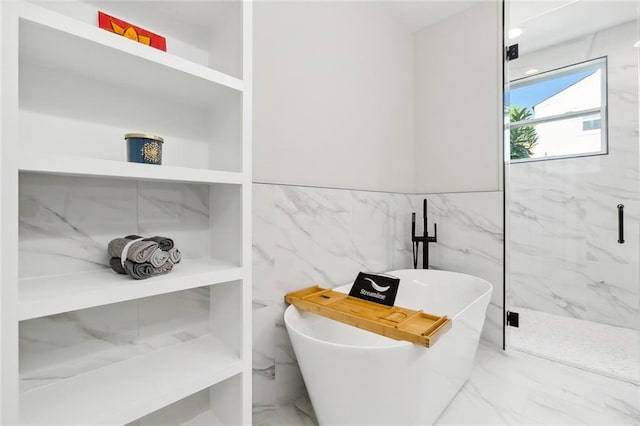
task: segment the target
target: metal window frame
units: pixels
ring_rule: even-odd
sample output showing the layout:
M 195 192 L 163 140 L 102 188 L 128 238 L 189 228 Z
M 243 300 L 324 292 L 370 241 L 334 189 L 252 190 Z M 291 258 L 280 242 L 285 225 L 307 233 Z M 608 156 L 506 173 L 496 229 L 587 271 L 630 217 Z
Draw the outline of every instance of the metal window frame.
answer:
M 588 69 L 599 69 L 601 72 L 601 102 L 600 107 L 570 112 L 544 117 L 505 123 L 505 132 L 517 128 L 525 126 L 565 120 L 578 117 L 585 117 L 599 112 L 601 120 L 601 151 L 568 154 L 533 158 L 511 159 L 510 156 L 504 160 L 508 163 L 519 163 L 584 157 L 608 154 L 608 98 L 607 57 L 604 56 L 552 70 L 529 77 L 525 77 L 512 81 L 509 85 L 509 90 L 576 73 Z

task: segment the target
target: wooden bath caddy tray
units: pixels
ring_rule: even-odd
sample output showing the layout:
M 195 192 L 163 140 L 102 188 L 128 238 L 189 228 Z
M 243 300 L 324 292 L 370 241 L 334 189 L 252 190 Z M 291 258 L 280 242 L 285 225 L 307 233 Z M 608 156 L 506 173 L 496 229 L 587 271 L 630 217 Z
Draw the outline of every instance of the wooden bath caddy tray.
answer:
M 441 317 L 422 312 L 395 306 L 391 307 L 349 296 L 345 294 L 317 286 L 313 286 L 286 294 L 285 301 L 303 310 L 315 313 L 328 318 L 372 332 L 397 340 L 405 340 L 422 346 L 429 347 L 443 334 L 451 328 L 451 320 L 445 316 Z

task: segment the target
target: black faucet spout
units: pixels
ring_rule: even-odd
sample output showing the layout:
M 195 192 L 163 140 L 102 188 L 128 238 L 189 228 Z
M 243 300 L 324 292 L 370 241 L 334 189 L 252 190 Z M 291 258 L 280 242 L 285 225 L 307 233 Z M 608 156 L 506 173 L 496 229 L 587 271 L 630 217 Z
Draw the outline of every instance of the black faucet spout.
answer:
M 427 209 L 427 200 L 426 197 L 423 201 L 423 235 L 420 237 L 415 235 L 415 212 L 412 213 L 412 241 L 413 257 L 414 269 L 417 269 L 418 251 L 422 242 L 423 248 L 422 265 L 423 269 L 429 269 L 429 255 L 428 244 L 437 242 L 437 224 L 434 223 L 434 236 L 429 236 L 428 230 Z

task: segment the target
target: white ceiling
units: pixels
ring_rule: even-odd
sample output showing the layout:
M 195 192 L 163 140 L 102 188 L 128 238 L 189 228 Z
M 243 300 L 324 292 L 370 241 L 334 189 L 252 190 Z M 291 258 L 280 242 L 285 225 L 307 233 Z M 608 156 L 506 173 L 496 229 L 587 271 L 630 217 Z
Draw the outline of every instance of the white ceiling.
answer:
M 525 53 L 582 36 L 626 22 L 637 19 L 640 0 L 617 1 L 613 0 L 560 0 L 552 1 L 510 0 L 508 8 L 507 23 L 510 28 L 518 27 L 525 31 L 521 36 L 507 42 L 507 44 L 518 43 L 520 52 Z
M 525 31 L 521 36 L 507 43 L 519 43 L 521 52 L 533 51 L 554 44 L 575 38 L 626 22 L 637 19 L 640 0 L 507 0 L 506 20 L 509 27 L 519 27 Z M 500 0 L 479 0 L 473 1 L 451 0 L 417 0 L 413 1 L 397 0 L 383 0 L 378 3 L 405 25 L 409 31 L 414 32 L 462 12 L 483 2 Z

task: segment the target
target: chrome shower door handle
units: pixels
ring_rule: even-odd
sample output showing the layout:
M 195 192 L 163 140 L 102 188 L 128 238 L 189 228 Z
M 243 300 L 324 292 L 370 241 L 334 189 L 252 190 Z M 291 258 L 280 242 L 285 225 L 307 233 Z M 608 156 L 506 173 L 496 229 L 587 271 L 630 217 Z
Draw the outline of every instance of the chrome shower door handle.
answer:
M 619 204 L 617 205 L 618 213 L 618 243 L 622 245 L 625 241 L 624 240 L 624 206 L 623 204 Z

